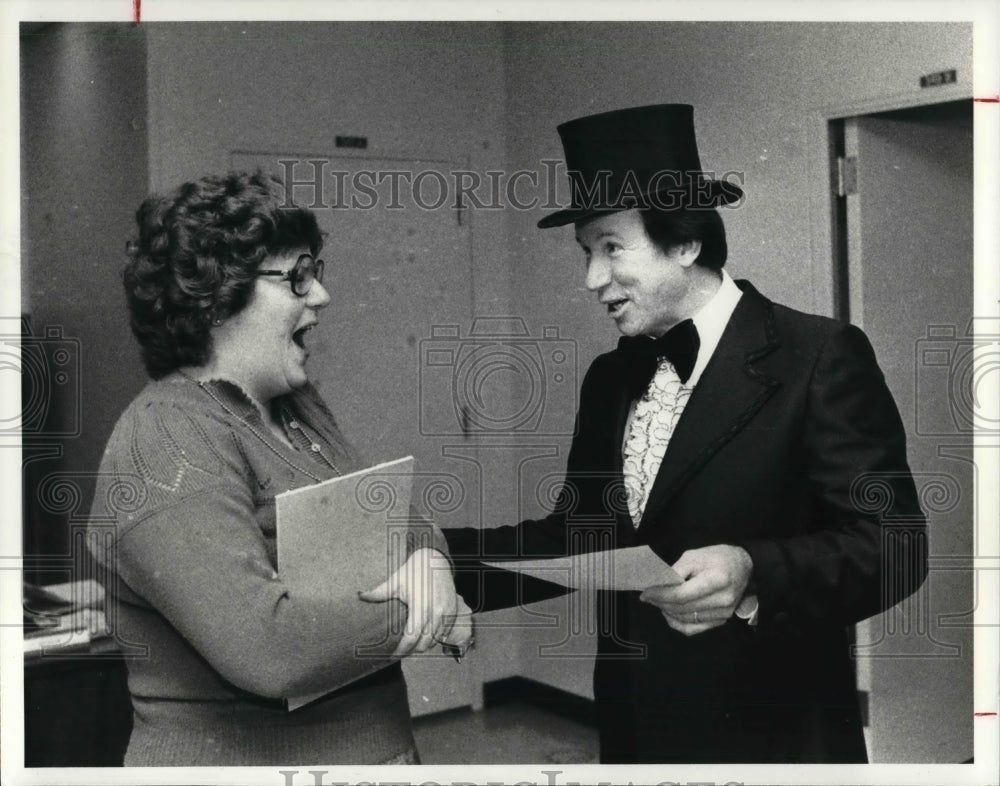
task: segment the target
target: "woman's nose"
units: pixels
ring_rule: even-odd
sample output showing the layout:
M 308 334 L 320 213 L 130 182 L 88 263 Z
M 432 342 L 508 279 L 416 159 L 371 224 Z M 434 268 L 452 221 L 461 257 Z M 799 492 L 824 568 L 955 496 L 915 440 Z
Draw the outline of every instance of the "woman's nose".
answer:
M 585 286 L 591 291 L 598 291 L 610 282 L 610 264 L 605 260 L 596 257 L 591 259 L 587 262 L 585 282 Z
M 331 299 L 329 294 L 321 281 L 314 280 L 312 285 L 308 291 L 306 301 L 308 306 L 316 309 L 324 307 L 329 303 Z

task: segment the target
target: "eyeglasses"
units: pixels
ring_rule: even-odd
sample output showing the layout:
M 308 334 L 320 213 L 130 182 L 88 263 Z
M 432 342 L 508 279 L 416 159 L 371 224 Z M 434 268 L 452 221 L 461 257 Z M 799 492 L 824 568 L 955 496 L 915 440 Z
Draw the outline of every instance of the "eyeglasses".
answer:
M 301 254 L 292 269 L 288 271 L 280 270 L 257 270 L 257 276 L 280 276 L 282 280 L 288 280 L 295 295 L 302 297 L 308 294 L 312 287 L 314 281 L 322 282 L 325 262 L 321 259 L 315 259 L 309 254 Z

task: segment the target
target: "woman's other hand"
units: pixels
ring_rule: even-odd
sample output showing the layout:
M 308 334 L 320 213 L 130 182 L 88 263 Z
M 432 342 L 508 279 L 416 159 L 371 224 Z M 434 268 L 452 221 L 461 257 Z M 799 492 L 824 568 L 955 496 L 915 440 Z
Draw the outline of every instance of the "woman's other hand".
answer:
M 404 633 L 394 653 L 394 657 L 404 657 L 414 652 L 424 652 L 448 637 L 459 616 L 459 598 L 455 590 L 450 562 L 445 555 L 434 549 L 422 548 L 413 552 L 404 564 L 385 582 L 373 589 L 360 594 L 360 599 L 371 602 L 384 602 L 394 598 L 407 605 L 408 613 Z

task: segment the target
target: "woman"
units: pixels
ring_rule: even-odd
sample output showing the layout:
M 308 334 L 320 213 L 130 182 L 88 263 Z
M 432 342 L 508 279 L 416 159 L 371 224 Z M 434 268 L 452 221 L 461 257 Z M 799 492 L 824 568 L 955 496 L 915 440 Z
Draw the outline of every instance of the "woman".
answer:
M 389 581 L 364 598 L 389 601 L 389 606 L 353 598 L 318 602 L 301 597 L 276 574 L 274 495 L 366 467 L 307 378 L 307 335 L 331 297 L 322 282 L 321 234 L 311 211 L 280 206 L 273 181 L 258 173 L 203 178 L 164 197 L 149 197 L 137 211 L 138 237 L 127 247 L 130 258 L 124 277 L 132 325 L 151 381 L 125 411 L 110 438 L 100 470 L 91 527 L 102 530 L 113 522 L 113 535 L 97 556 L 107 570 L 110 610 L 120 642 L 145 654 L 127 660 L 135 723 L 124 763 L 129 766 L 375 763 L 416 763 L 405 685 L 398 658 L 446 639 L 459 609 L 440 531 L 433 527 L 434 548 L 417 548 Z M 283 699 L 317 693 L 353 679 L 351 683 L 294 712 L 287 712 Z M 388 619 L 409 614 L 405 635 L 384 636 Z M 378 641 L 382 660 L 355 657 L 355 646 Z

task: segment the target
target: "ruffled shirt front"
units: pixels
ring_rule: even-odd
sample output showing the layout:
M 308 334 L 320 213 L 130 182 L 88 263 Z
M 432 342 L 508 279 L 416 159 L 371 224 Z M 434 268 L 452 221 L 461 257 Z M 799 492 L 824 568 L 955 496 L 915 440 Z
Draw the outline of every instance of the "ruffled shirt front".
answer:
M 693 391 L 716 349 L 728 322 L 742 294 L 727 272 L 723 269 L 721 286 L 709 301 L 692 318 L 698 331 L 700 346 L 698 356 L 690 378 L 683 384 L 672 363 L 665 358 L 661 358 L 649 386 L 643 395 L 633 406 L 626 432 L 627 436 L 623 448 L 623 469 L 628 508 L 634 525 L 639 526 L 649 494 L 672 435 Z

